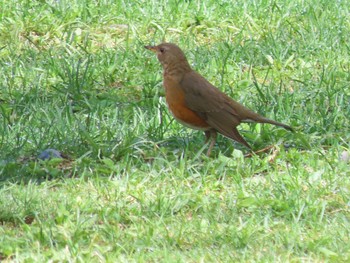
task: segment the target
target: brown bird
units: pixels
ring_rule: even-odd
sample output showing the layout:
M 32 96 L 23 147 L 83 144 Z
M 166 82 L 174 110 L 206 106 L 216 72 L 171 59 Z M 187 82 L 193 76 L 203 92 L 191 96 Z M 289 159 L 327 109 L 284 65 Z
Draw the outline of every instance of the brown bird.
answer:
M 170 43 L 163 43 L 156 46 L 145 46 L 145 48 L 156 53 L 159 61 L 163 67 L 163 83 L 165 90 L 166 100 L 170 111 L 177 121 L 186 126 L 195 129 L 204 131 L 208 142 L 211 138 L 211 141 L 207 153 L 208 157 L 216 141 L 217 132 L 244 145 L 250 149 L 249 145 L 239 133 L 236 127 L 242 122 L 247 122 L 268 123 L 283 127 L 288 130 L 293 131 L 293 129 L 289 126 L 264 117 L 256 113 L 235 101 L 210 83 L 202 76 L 191 68 L 183 52 L 177 45 Z

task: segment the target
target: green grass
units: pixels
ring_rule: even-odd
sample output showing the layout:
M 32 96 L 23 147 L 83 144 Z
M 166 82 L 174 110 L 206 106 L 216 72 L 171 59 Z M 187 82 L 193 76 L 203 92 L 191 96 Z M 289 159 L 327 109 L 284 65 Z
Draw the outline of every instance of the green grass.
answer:
M 0 261 L 9 262 L 190 262 L 329 262 L 348 262 L 350 258 L 350 161 L 339 157 L 350 152 L 350 53 L 348 41 L 350 33 L 350 1 L 218 1 L 66 1 L 10 1 L 0 2 Z M 205 156 L 204 134 L 190 130 L 173 121 L 166 108 L 162 86 L 161 66 L 152 53 L 144 49 L 144 45 L 160 43 L 164 40 L 178 44 L 185 52 L 192 66 L 209 80 L 232 97 L 265 116 L 292 125 L 296 130 L 295 134 L 270 125 L 244 124 L 238 128 L 255 150 L 274 145 L 272 151 L 246 159 L 247 149 L 220 135 L 210 159 Z M 69 159 L 38 160 L 38 154 L 49 147 L 69 155 Z

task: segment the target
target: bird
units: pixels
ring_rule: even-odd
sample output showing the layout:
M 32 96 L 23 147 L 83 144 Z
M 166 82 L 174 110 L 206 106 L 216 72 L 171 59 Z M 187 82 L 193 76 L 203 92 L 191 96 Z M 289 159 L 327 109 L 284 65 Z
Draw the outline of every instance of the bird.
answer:
M 285 124 L 269 119 L 258 114 L 244 106 L 230 97 L 213 85 L 201 75 L 192 69 L 184 53 L 176 44 L 170 43 L 163 43 L 153 46 L 143 46 L 147 49 L 155 53 L 159 61 L 163 68 L 163 84 L 165 91 L 165 98 L 169 109 L 174 118 L 180 123 L 192 129 L 204 131 L 206 138 L 206 143 L 210 143 L 206 155 L 210 156 L 212 150 L 216 142 L 217 134 L 218 133 L 239 143 L 251 150 L 252 148 L 240 134 L 237 128 L 238 125 L 245 122 L 266 123 L 272 124 L 293 132 L 293 128 Z

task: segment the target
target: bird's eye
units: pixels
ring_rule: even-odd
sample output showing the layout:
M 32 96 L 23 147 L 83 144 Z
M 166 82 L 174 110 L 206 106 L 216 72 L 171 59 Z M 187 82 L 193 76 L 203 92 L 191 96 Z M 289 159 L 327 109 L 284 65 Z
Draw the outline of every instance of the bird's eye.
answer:
M 164 53 L 165 51 L 165 49 L 163 48 L 161 48 L 159 49 L 161 53 Z

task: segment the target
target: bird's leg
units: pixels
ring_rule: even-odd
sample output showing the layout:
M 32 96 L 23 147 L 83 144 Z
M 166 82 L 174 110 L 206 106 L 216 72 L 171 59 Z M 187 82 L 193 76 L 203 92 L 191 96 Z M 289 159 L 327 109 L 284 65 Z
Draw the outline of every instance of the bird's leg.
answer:
M 214 146 L 216 142 L 217 133 L 216 131 L 212 129 L 213 130 L 209 130 L 205 131 L 206 141 L 206 143 L 208 143 L 210 139 L 211 139 L 211 140 L 210 144 L 208 148 L 207 155 L 209 158 L 212 149 Z
M 206 138 L 205 143 L 206 145 L 208 143 L 211 137 L 211 131 L 210 130 L 206 130 L 205 132 L 204 130 Z

